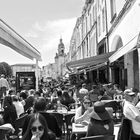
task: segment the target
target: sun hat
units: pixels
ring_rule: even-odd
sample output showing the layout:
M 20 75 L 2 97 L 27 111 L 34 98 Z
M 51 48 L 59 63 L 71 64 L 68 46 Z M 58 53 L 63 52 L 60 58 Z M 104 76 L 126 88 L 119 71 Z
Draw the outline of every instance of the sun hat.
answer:
M 127 89 L 124 91 L 124 95 L 129 95 L 130 96 L 135 95 L 135 91 L 134 93 L 131 89 Z
M 105 103 L 101 102 L 102 101 L 98 101 L 94 103 L 94 109 L 90 115 L 90 117 L 96 120 L 102 120 L 102 121 L 106 120 L 110 120 L 111 118 L 108 112 L 105 108 Z

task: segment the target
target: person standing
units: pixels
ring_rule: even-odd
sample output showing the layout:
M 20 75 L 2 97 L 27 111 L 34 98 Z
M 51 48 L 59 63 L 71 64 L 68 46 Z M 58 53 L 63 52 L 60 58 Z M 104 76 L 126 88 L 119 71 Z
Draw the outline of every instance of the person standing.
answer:
M 131 89 L 127 89 L 124 91 L 125 99 L 123 107 L 123 113 L 126 118 L 130 120 L 131 120 L 132 124 L 132 132 L 136 135 L 140 136 L 140 130 L 139 132 L 140 128 L 140 112 L 139 110 L 135 105 L 136 98 L 138 98 L 137 95 L 137 93 L 133 92 Z
M 4 74 L 2 74 L 0 80 L 0 98 L 1 98 L 6 95 L 6 91 L 9 90 L 9 84 L 7 80 L 6 79 Z

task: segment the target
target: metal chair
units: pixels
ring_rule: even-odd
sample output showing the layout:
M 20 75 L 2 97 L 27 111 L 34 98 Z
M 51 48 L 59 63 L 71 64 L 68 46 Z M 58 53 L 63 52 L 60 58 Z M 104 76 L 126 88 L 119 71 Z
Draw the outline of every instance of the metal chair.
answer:
M 21 117 L 16 119 L 15 124 L 15 135 L 17 135 L 17 137 L 21 137 L 22 128 L 24 124 L 24 122 L 26 118 L 28 115 L 29 114 L 26 114 Z
M 10 124 L 3 124 L 5 125 L 1 125 L 0 128 L 0 140 L 8 140 L 10 134 L 14 131 L 15 131 L 12 125 Z
M 124 117 L 122 120 L 120 130 L 119 128 L 118 136 L 118 140 L 139 140 L 140 138 L 140 136 L 135 134 L 134 133 L 132 129 L 132 124 L 131 120 L 127 119 L 129 118 Z
M 64 122 L 64 118 L 63 114 L 62 114 L 55 112 L 50 114 L 52 114 L 52 115 L 56 117 L 58 124 L 64 134 L 65 134 L 65 127 Z
M 80 140 L 114 140 L 115 139 L 115 135 L 100 135 L 98 136 L 92 136 L 80 138 Z
M 65 115 L 66 131 L 67 131 L 66 138 L 68 140 L 70 140 L 70 134 L 72 131 L 72 121 L 71 121 L 74 115 L 75 117 L 75 114 L 74 114 L 69 114 Z
M 121 103 L 114 100 L 113 100 L 109 102 L 107 102 L 105 103 L 105 107 L 112 107 L 114 115 L 115 115 L 114 118 L 113 118 L 115 123 L 117 123 L 121 121 L 122 117 L 122 108 L 120 104 Z M 121 116 L 118 116 L 119 115 Z

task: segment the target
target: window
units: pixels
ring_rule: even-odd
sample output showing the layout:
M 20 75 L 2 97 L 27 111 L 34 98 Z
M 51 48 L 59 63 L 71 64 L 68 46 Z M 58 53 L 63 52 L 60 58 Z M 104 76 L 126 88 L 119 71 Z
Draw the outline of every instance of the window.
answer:
M 95 21 L 95 9 L 94 11 L 95 7 L 93 5 L 93 25 Z
M 110 0 L 110 4 L 111 12 L 111 19 L 112 21 L 114 17 L 116 12 L 115 1 L 116 0 Z
M 88 29 L 87 18 L 86 16 L 86 35 L 88 31 Z
M 90 12 L 90 29 L 92 26 L 92 17 Z
M 98 16 L 98 24 L 97 22 L 98 28 L 98 36 L 102 35 L 101 34 L 101 25 L 100 16 Z
M 106 23 L 105 8 L 103 8 L 102 11 L 102 24 L 103 28 L 102 26 L 103 32 L 105 31 Z
M 96 20 L 96 5 L 95 3 L 92 10 L 93 12 L 93 25 Z

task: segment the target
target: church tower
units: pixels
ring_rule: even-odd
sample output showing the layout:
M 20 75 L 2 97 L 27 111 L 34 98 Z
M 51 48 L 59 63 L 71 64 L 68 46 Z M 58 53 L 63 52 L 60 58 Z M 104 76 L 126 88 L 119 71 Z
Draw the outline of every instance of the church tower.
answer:
M 62 37 L 60 40 L 60 42 L 58 46 L 58 56 L 64 56 L 65 52 L 65 47 L 62 41 Z
M 64 67 L 66 56 L 65 51 L 65 47 L 63 43 L 62 38 L 60 38 L 60 41 L 58 45 L 58 52 L 56 54 L 55 59 L 56 69 L 56 73 L 58 77 L 62 77 L 62 76 L 65 71 L 65 67 Z

